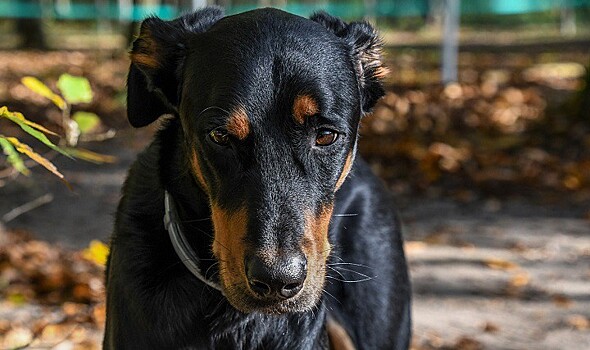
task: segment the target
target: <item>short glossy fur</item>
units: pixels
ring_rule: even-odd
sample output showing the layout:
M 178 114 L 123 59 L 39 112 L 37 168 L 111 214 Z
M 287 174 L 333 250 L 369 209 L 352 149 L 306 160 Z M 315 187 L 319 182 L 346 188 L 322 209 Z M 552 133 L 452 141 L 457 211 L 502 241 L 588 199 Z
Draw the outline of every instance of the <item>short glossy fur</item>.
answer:
M 107 269 L 107 318 L 104 349 L 306 349 L 347 348 L 351 342 L 359 349 L 407 349 L 410 338 L 410 290 L 398 221 L 389 194 L 363 161 L 355 158 L 359 121 L 383 94 L 379 39 L 371 26 L 363 22 L 346 23 L 321 12 L 309 20 L 272 9 L 257 10 L 225 18 L 219 8 L 206 8 L 170 22 L 154 18 L 145 20 L 131 53 L 132 62 L 128 80 L 128 114 L 131 124 L 138 127 L 149 124 L 165 113 L 170 115 L 150 146 L 140 155 L 130 170 L 118 209 Z M 165 189 L 177 203 L 184 231 L 201 260 L 201 268 L 208 278 L 222 284 L 225 296 L 202 283 L 187 270 L 174 251 L 163 224 Z M 259 265 L 271 275 L 257 285 Z M 277 277 L 281 284 L 274 290 Z

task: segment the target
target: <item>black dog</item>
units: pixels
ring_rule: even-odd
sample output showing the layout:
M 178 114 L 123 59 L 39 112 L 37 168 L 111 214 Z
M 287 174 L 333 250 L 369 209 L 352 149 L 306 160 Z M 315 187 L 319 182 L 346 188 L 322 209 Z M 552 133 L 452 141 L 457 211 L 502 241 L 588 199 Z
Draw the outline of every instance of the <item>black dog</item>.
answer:
M 107 271 L 107 318 L 104 348 L 113 349 L 406 349 L 410 339 L 410 290 L 398 221 L 387 192 L 362 160 L 354 163 L 359 121 L 383 94 L 380 44 L 374 29 L 365 22 L 346 23 L 322 12 L 307 19 L 269 8 L 224 18 L 219 8 L 207 8 L 168 22 L 153 17 L 144 21 L 131 53 L 132 62 L 128 79 L 128 116 L 132 125 L 141 128 L 165 114 L 170 115 L 160 132 L 131 168 L 117 214 Z

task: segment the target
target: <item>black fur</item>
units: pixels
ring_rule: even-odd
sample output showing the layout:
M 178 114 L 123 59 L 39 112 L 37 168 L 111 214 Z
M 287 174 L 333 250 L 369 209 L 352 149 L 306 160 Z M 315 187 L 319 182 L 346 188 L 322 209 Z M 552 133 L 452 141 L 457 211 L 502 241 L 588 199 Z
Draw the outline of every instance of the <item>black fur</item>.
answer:
M 357 160 L 343 185 L 337 190 L 349 153 L 354 158 L 359 120 L 383 94 L 378 72 L 380 68 L 379 41 L 374 29 L 365 22 L 345 23 L 322 12 L 311 17 L 311 21 L 270 8 L 223 18 L 219 8 L 208 8 L 169 22 L 153 18 L 146 20 L 133 49 L 128 84 L 128 114 L 132 126 L 145 126 L 164 114 L 171 114 L 151 145 L 138 158 L 129 173 L 118 209 L 107 269 L 107 318 L 104 349 L 326 349 L 335 344 L 328 344 L 327 319 L 335 321 L 344 328 L 358 349 L 407 349 L 410 341 L 410 291 L 398 220 L 388 193 L 362 160 Z M 223 284 L 227 297 L 196 279 L 177 257 L 163 224 L 165 190 L 171 193 L 179 208 L 184 231 L 201 260 L 201 270 L 215 282 L 230 272 L 218 268 L 219 258 L 212 249 L 220 238 L 213 226 L 212 208 L 231 213 L 247 208 L 247 228 L 240 247 L 246 255 L 269 249 L 288 256 L 301 251 L 309 218 L 320 218 L 327 208 L 333 207 L 328 236 L 331 247 L 325 279 L 313 285 L 305 285 L 300 296 L 282 302 L 254 298 L 251 291 Z M 249 120 L 249 134 L 243 139 L 232 138 L 228 147 L 213 143 L 209 132 L 223 125 L 237 107 L 243 108 Z M 314 97 L 320 111 L 300 124 L 292 119 L 293 100 L 301 94 Z M 314 139 L 323 127 L 337 132 L 338 138 L 330 146 L 315 146 Z M 204 185 L 194 171 L 192 153 L 199 159 Z M 308 256 L 311 267 L 317 258 Z

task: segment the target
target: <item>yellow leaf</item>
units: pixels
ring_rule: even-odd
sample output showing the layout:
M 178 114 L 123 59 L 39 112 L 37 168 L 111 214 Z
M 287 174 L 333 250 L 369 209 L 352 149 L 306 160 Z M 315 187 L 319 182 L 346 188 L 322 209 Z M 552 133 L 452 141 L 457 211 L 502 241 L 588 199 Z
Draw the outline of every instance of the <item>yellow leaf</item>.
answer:
M 22 113 L 18 112 L 12 112 L 8 110 L 5 106 L 0 108 L 0 116 L 2 116 L 12 120 L 18 123 L 18 121 L 30 126 L 47 134 L 50 134 L 56 136 L 60 136 L 52 131 L 47 129 L 44 127 L 38 124 L 28 120 L 24 117 Z
M 88 249 L 87 247 L 83 252 L 83 257 L 88 260 L 93 262 L 98 265 L 102 266 L 106 265 L 107 258 L 109 253 L 109 247 L 105 244 L 97 240 L 94 240 L 90 242 Z
M 22 78 L 21 81 L 25 86 L 34 92 L 52 101 L 59 108 L 63 110 L 67 109 L 67 105 L 63 98 L 55 93 L 41 81 L 34 77 L 27 76 Z
M 117 158 L 113 156 L 100 154 L 86 149 L 78 148 L 68 148 L 66 151 L 72 156 L 76 158 L 80 159 L 97 164 L 108 163 L 113 163 L 117 161 Z
M 15 147 L 17 151 L 28 156 L 30 158 L 48 170 L 61 179 L 64 180 L 64 175 L 60 173 L 55 165 L 45 158 L 34 151 L 27 145 L 21 142 L 17 139 L 13 137 L 7 137 L 6 139 Z

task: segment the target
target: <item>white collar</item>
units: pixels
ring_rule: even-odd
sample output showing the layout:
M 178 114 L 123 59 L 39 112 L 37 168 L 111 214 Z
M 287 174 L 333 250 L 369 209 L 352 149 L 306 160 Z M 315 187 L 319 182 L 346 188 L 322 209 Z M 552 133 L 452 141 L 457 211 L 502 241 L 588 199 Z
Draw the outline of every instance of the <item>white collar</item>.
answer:
M 169 234 L 173 246 L 176 253 L 182 262 L 193 275 L 208 286 L 217 290 L 224 294 L 222 289 L 219 284 L 209 280 L 203 275 L 199 266 L 200 260 L 196 252 L 193 250 L 188 241 L 182 232 L 178 215 L 174 201 L 168 191 L 164 191 L 164 202 L 165 206 L 164 223 L 165 227 Z

